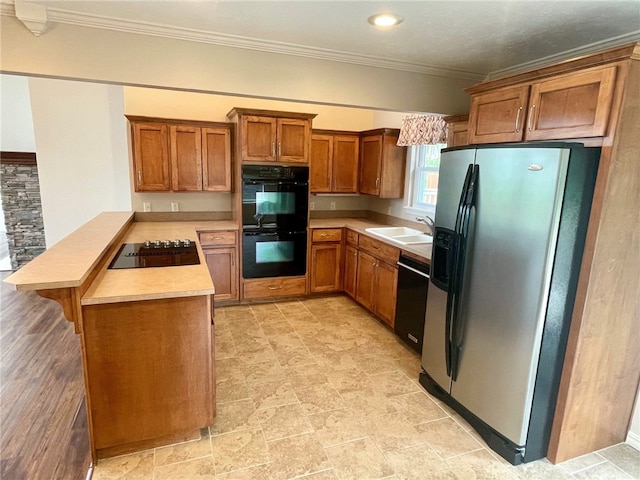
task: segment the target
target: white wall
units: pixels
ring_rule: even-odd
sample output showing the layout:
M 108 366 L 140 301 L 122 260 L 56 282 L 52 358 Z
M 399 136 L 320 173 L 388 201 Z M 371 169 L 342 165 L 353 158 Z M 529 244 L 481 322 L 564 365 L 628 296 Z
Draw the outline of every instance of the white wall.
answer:
M 27 77 L 7 75 L 0 75 L 0 151 L 19 152 L 35 152 L 35 142 Z
M 2 69 L 6 72 L 89 80 L 143 86 L 153 86 L 186 90 L 305 102 L 364 107 L 395 111 L 416 111 L 455 114 L 468 112 L 469 98 L 462 89 L 475 81 L 380 68 L 194 42 L 63 24 L 53 24 L 39 37 L 35 37 L 14 17 L 2 16 L 0 32 L 2 47 Z
M 48 248 L 102 211 L 124 211 L 131 210 L 130 175 L 123 91 L 122 87 L 39 78 L 30 78 L 29 82 L 44 221 L 46 241 Z
M 640 450 L 640 388 L 636 396 L 636 403 L 633 416 L 632 421 L 629 432 L 627 437 L 626 442 L 638 450 Z

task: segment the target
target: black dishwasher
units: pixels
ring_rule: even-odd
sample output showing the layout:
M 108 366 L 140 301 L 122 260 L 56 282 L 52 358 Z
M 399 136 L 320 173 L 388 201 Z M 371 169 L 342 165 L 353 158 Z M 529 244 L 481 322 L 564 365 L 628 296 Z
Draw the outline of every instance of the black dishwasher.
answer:
M 398 263 L 398 282 L 395 324 L 395 333 L 408 345 L 418 353 L 422 351 L 428 287 L 429 281 L 429 265 L 405 256 L 401 254 Z

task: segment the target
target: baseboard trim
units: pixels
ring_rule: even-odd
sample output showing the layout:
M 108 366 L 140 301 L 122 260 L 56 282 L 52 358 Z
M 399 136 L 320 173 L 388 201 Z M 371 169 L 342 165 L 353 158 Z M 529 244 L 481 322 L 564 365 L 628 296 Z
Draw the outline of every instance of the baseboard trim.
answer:
M 640 451 L 640 434 L 635 433 L 630 431 L 627 436 L 626 441 L 627 444 Z

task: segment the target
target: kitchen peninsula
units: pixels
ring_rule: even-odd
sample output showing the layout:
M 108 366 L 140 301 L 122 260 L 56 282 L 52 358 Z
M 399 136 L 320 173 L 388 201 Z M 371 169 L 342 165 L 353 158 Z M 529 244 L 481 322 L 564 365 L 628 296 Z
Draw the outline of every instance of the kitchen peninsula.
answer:
M 215 385 L 213 331 L 213 285 L 202 249 L 197 241 L 198 232 L 237 229 L 236 223 L 230 221 L 200 222 L 134 222 L 132 212 L 106 212 L 87 223 L 5 280 L 20 290 L 36 290 L 41 296 L 59 301 L 67 319 L 73 322 L 81 341 L 91 447 L 94 460 L 123 453 L 176 442 L 199 436 L 199 429 L 212 424 L 215 414 Z M 196 247 L 200 264 L 153 268 L 109 269 L 110 262 L 117 256 L 122 243 L 139 243 L 156 239 L 189 239 Z

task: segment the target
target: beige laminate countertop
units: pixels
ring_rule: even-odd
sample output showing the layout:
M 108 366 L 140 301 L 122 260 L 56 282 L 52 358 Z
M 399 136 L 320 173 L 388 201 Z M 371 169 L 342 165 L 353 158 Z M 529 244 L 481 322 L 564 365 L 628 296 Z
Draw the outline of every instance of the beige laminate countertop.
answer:
M 120 269 L 109 270 L 104 266 L 81 299 L 82 305 L 93 305 L 98 304 L 206 295 L 215 293 L 210 274 L 198 239 L 197 232 L 204 231 L 238 230 L 238 222 L 228 221 L 203 221 L 195 222 L 188 221 L 184 222 L 134 222 L 121 243 L 140 243 L 146 240 L 187 239 L 196 241 L 201 263 L 196 265 L 154 268 Z M 109 261 L 117 253 L 117 249 L 111 255 Z
M 429 264 L 431 263 L 432 244 L 401 245 L 392 241 L 384 239 L 381 237 L 366 232 L 366 228 L 390 226 L 359 218 L 332 218 L 328 219 L 310 219 L 310 228 L 338 228 L 347 227 L 357 232 L 362 235 L 366 235 L 377 240 L 400 249 L 401 251 L 410 253 L 418 256 Z

